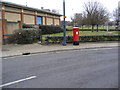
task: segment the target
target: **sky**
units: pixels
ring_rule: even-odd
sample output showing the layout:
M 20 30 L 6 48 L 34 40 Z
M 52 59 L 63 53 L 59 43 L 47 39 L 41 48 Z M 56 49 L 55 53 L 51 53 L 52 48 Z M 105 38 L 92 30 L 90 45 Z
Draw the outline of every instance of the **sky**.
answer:
M 76 13 L 80 13 L 84 10 L 83 6 L 85 2 L 92 1 L 97 1 L 101 3 L 104 7 L 106 7 L 109 13 L 112 13 L 114 9 L 118 7 L 118 4 L 119 0 L 65 0 L 66 4 L 66 16 L 67 16 L 66 20 L 69 21 L 71 20 L 71 16 L 73 16 L 75 12 Z M 26 5 L 26 1 L 27 2 L 27 6 L 36 8 L 41 9 L 41 7 L 44 7 L 46 9 L 51 9 L 49 10 L 55 9 L 59 11 L 61 15 L 62 13 L 63 15 L 63 0 L 3 0 L 1 1 L 6 1 L 15 3 L 23 5 Z

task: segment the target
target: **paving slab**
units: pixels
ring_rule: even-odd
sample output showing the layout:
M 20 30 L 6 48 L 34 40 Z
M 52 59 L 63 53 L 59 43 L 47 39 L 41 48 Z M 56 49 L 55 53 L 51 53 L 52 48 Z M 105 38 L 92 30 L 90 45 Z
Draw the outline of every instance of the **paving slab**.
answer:
M 20 45 L 15 44 L 3 45 L 2 48 L 2 57 L 9 57 L 14 56 L 23 55 L 23 53 L 31 53 L 29 54 L 38 53 L 42 53 L 49 52 L 60 51 L 75 50 L 83 49 L 102 48 L 113 47 L 117 47 L 119 46 L 118 42 L 88 42 L 86 43 L 80 43 L 80 45 L 76 46 L 72 45 L 72 42 L 71 44 L 67 44 L 67 46 L 64 46 L 60 44 L 53 44 L 43 45 L 36 43 L 32 44 Z

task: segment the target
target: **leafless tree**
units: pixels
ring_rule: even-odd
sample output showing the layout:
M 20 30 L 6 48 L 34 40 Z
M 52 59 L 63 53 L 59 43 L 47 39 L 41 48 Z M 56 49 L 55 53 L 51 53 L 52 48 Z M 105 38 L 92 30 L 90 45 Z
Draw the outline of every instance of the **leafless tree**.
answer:
M 81 26 L 81 24 L 82 14 L 80 13 L 75 13 L 71 18 L 73 25 L 74 26 Z
M 58 13 L 58 15 L 60 11 L 55 9 L 52 9 L 53 14 L 54 13 Z
M 106 9 L 103 5 L 96 1 L 94 2 L 88 2 L 84 4 L 84 10 L 85 8 L 84 13 L 85 15 L 86 13 L 85 17 L 86 15 L 86 22 L 87 20 L 86 24 L 91 25 L 92 25 L 92 32 L 94 30 L 94 26 L 97 25 L 97 32 L 98 30 L 98 25 L 102 25 L 103 24 L 109 19 L 109 15 Z
M 85 18 L 86 20 L 85 15 L 84 13 L 76 13 L 76 15 L 75 13 L 73 17 L 71 17 L 72 23 L 74 26 L 82 26 L 82 29 L 84 24 L 85 26 L 85 20 L 86 22 Z
M 116 23 L 118 29 L 119 21 L 120 23 L 119 18 L 119 11 L 117 7 L 113 12 L 113 18 Z
M 118 20 L 118 13 L 119 15 L 117 7 L 113 12 L 113 17 L 115 21 Z

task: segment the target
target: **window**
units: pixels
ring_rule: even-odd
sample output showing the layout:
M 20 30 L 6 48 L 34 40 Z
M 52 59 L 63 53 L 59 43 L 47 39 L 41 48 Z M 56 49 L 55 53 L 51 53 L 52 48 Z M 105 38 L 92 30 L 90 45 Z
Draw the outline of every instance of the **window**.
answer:
M 37 24 L 42 24 L 42 18 L 43 17 L 39 16 L 37 18 Z

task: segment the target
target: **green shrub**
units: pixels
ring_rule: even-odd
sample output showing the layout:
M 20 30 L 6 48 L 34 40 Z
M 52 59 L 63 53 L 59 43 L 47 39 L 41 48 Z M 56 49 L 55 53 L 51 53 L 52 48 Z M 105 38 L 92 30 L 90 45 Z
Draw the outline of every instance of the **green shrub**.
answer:
M 39 25 L 39 29 L 43 30 L 42 31 L 42 35 L 51 34 L 53 34 L 63 32 L 63 29 L 59 26 L 53 26 L 43 25 Z
M 34 28 L 33 25 L 25 24 L 23 24 L 22 28 Z
M 116 35 L 109 35 L 103 36 L 105 35 L 100 35 L 98 36 L 80 36 L 80 42 L 92 42 L 105 41 L 118 41 L 120 36 Z M 48 42 L 53 43 L 62 43 L 63 41 L 63 37 L 59 36 L 50 36 L 45 38 L 49 39 L 48 40 Z M 73 37 L 69 36 L 66 37 L 67 43 L 72 43 L 73 41 Z
M 19 29 L 21 30 L 16 30 L 12 36 L 11 36 L 13 43 L 22 44 L 31 44 L 37 42 L 40 38 L 40 30 L 31 30 Z

